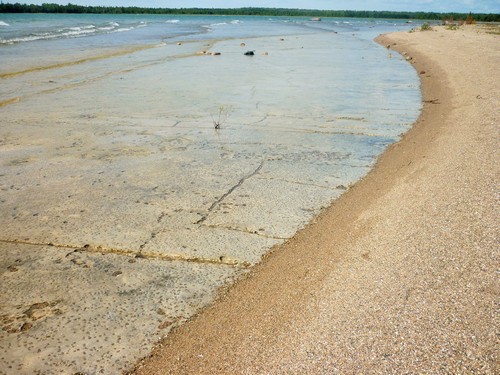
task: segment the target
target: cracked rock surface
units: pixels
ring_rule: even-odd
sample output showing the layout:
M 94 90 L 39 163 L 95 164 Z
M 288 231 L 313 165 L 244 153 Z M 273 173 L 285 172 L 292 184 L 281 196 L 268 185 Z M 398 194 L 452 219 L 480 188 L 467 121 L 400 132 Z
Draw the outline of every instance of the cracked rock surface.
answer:
M 75 369 L 84 373 L 117 373 L 124 367 L 134 363 L 135 356 L 144 356 L 148 354 L 151 338 L 164 336 L 174 327 L 194 314 L 200 305 L 208 303 L 214 296 L 215 287 L 222 285 L 236 275 L 238 271 L 234 268 L 180 261 L 167 262 L 159 260 L 127 257 L 113 254 L 92 253 L 70 249 L 0 243 L 1 258 L 0 263 L 1 275 L 0 294 L 2 301 L 0 320 L 0 357 L 2 372 L 45 373 L 74 373 Z

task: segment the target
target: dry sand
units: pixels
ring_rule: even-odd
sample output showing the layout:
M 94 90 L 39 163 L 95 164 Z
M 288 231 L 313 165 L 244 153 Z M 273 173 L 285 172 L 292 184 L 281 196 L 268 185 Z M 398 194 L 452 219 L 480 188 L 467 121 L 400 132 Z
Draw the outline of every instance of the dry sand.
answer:
M 381 157 L 375 169 L 306 228 L 285 244 L 274 249 L 273 253 L 247 277 L 228 290 L 216 303 L 168 337 L 148 358 L 137 365 L 135 371 L 140 374 L 167 373 L 414 373 L 499 373 L 498 358 L 498 264 L 498 173 L 499 76 L 500 46 L 498 37 L 472 27 L 453 31 L 438 27 L 435 31 L 391 34 L 379 40 L 383 45 L 396 43 L 391 48 L 408 54 L 422 78 L 424 111 L 413 129 Z

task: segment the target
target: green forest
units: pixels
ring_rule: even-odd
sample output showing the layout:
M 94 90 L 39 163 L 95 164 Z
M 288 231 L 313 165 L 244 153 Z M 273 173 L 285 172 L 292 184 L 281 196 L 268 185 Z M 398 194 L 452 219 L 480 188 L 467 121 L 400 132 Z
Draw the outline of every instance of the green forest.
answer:
M 222 8 L 158 8 L 124 7 L 82 6 L 72 4 L 62 5 L 45 3 L 41 5 L 11 4 L 0 3 L 0 13 L 81 13 L 104 14 L 150 14 L 203 15 L 230 15 L 241 16 L 245 15 L 268 16 L 285 16 L 292 17 L 296 16 L 311 17 L 337 17 L 360 18 L 408 19 L 421 20 L 435 20 L 452 19 L 456 20 L 465 19 L 469 14 L 456 13 L 414 12 L 376 11 L 325 10 L 292 9 L 278 8 L 253 8 L 255 7 L 226 9 Z M 472 14 L 475 20 L 481 22 L 500 22 L 500 14 Z

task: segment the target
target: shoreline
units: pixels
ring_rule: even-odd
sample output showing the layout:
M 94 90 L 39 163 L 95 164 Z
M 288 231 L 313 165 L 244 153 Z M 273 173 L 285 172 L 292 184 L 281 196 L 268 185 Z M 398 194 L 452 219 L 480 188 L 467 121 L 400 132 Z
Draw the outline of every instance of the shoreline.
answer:
M 244 274 L 274 245 L 284 242 L 373 167 L 377 155 L 409 128 L 420 112 L 419 78 L 401 57 L 392 59 L 368 37 L 376 34 L 368 23 L 360 23 L 361 35 L 337 35 L 323 31 L 304 32 L 303 26 L 256 20 L 237 26 L 242 34 L 256 35 L 274 32 L 283 36 L 222 40 L 209 46 L 185 41 L 135 53 L 38 71 L 6 79 L 5 97 L 20 96 L 19 102 L 1 108 L 3 119 L 1 150 L 4 156 L 1 165 L 2 237 L 0 241 L 3 301 L 0 335 L 0 368 L 10 373 L 54 372 L 119 373 L 149 354 L 157 342 L 213 301 L 219 289 Z M 45 43 L 64 50 L 66 57 L 74 55 L 76 38 Z M 51 48 L 39 56 L 36 61 L 47 61 Z M 204 48 L 222 55 L 198 54 Z M 246 50 L 258 51 L 253 58 L 243 55 Z M 215 109 L 221 104 L 223 108 L 217 120 Z M 234 36 L 230 24 L 223 33 Z M 222 123 L 221 130 L 214 128 L 215 120 Z M 394 30 L 383 23 L 379 30 Z M 303 89 L 311 88 L 304 102 Z M 300 30 L 303 34 L 287 37 Z
M 436 32 L 397 33 L 379 37 L 379 43 L 408 54 L 421 78 L 423 105 L 421 116 L 399 142 L 388 147 L 369 174 L 357 183 L 290 240 L 276 247 L 247 275 L 223 292 L 215 303 L 173 332 L 155 348 L 150 358 L 137 364 L 132 373 L 222 373 L 276 371 L 342 372 L 377 371 L 470 371 L 495 372 L 497 352 L 490 330 L 498 329 L 493 311 L 498 289 L 494 276 L 495 242 L 495 219 L 494 178 L 498 171 L 495 164 L 495 142 L 489 133 L 495 131 L 495 93 L 499 89 L 487 79 L 495 74 L 494 58 L 499 51 L 489 50 L 497 37 L 468 30 L 449 31 L 439 28 Z M 457 77 L 467 77 L 462 90 Z

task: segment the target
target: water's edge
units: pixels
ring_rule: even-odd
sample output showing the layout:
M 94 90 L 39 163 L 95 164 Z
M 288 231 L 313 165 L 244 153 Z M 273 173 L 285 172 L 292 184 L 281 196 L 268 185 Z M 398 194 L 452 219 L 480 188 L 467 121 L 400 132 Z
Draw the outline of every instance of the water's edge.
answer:
M 243 274 L 274 246 L 289 239 L 374 166 L 376 156 L 408 130 L 417 109 L 406 106 L 416 100 L 414 83 L 408 85 L 408 71 L 382 48 L 373 49 L 371 40 L 325 33 L 171 43 L 126 54 L 1 78 L 6 83 L 4 95 L 19 91 L 19 99 L 0 108 L 2 114 L 0 179 L 2 211 L 0 242 L 2 275 L 2 293 L 10 303 L 1 311 L 3 318 L 0 340 L 2 370 L 11 366 L 18 373 L 52 371 L 115 372 L 132 365 L 138 357 L 148 355 L 151 345 L 212 301 L 218 289 Z M 386 68 L 385 80 L 370 74 L 377 67 Z M 242 55 L 245 50 L 257 51 L 253 57 Z M 362 69 L 353 69 L 353 61 L 360 62 Z M 221 54 L 198 53 L 203 49 Z M 332 66 L 340 71 L 332 75 Z

